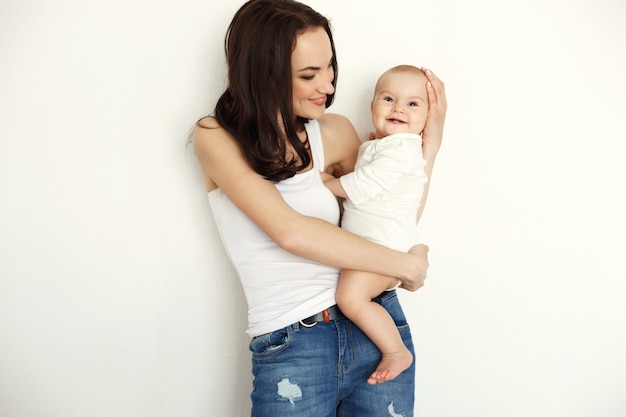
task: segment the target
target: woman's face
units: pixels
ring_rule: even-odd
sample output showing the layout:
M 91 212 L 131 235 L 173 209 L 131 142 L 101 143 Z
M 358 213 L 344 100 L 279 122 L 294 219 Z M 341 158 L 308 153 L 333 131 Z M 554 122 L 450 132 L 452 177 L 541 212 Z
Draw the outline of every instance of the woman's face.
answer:
M 320 27 L 302 33 L 296 39 L 296 45 L 291 57 L 293 88 L 293 102 L 295 115 L 306 119 L 318 119 L 325 113 L 327 95 L 335 92 L 332 83 L 334 76 L 334 71 L 331 63 L 333 56 L 330 40 L 324 29 Z

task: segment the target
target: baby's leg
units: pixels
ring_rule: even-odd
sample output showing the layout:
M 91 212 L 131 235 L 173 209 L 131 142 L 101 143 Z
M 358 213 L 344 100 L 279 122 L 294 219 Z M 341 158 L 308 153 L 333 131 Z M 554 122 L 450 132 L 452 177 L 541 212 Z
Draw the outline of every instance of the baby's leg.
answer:
M 368 383 L 373 384 L 392 380 L 411 365 L 413 357 L 404 344 L 392 318 L 382 306 L 371 300 L 387 289 L 392 288 L 397 284 L 397 280 L 362 271 L 350 270 L 342 270 L 336 294 L 336 300 L 340 310 L 365 333 L 381 351 L 382 359 L 374 373 L 368 379 Z

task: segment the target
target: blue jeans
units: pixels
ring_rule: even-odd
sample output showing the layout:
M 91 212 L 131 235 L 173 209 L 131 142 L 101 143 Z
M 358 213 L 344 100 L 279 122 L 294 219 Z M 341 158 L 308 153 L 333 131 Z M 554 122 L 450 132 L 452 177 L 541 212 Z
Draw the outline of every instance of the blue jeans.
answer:
M 414 383 L 415 371 L 414 364 L 395 379 L 385 383 L 373 385 L 367 384 L 367 378 L 375 369 L 380 359 L 380 351 L 347 317 L 325 323 L 321 322 L 312 327 L 306 327 L 298 323 L 276 331 L 253 338 L 250 344 L 252 355 L 253 388 L 252 397 L 252 417 L 278 417 L 287 416 L 310 417 L 412 417 L 414 404 Z M 409 327 L 394 290 L 386 292 L 377 298 L 392 316 L 402 336 L 404 343 L 414 355 L 414 350 Z

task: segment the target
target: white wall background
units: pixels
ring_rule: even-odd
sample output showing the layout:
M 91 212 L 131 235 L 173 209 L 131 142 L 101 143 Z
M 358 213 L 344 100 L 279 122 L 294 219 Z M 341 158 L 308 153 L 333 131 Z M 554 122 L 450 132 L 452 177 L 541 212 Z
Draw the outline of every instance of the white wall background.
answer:
M 224 83 L 222 42 L 226 26 L 241 2 L 186 0 L 123 1 L 3 0 L 0 4 L 0 416 L 9 417 L 248 416 L 251 380 L 245 330 L 245 301 L 217 237 L 194 156 L 184 143 L 194 120 L 210 111 Z M 430 67 L 446 82 L 449 105 L 444 144 L 435 170 L 430 198 L 420 229 L 422 239 L 431 245 L 431 268 L 426 287 L 414 294 L 401 294 L 417 340 L 417 415 L 436 417 L 618 417 L 626 415 L 626 117 L 626 4 L 621 0 L 438 1 L 306 0 L 333 20 L 340 64 L 339 89 L 332 111 L 348 115 L 363 137 L 369 130 L 368 102 L 375 78 L 383 69 L 402 62 Z

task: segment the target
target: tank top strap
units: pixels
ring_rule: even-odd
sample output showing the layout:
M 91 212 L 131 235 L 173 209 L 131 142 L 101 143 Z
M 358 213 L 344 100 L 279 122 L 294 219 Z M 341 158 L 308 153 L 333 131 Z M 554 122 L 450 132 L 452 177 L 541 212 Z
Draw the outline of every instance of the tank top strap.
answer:
M 320 128 L 319 124 L 317 120 L 311 119 L 305 125 L 310 147 L 313 160 L 314 167 L 319 171 L 323 171 L 325 166 L 324 162 L 324 152 L 323 145 Z

